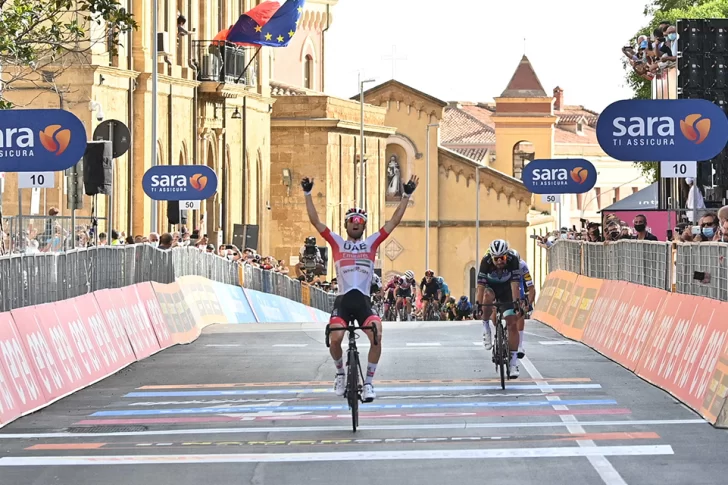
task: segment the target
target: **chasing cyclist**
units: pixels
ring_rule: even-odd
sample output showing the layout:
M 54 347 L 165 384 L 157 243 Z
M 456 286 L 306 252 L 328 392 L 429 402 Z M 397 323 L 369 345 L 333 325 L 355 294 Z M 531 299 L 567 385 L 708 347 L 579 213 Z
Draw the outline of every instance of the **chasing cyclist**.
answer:
M 389 317 L 390 307 L 396 303 L 395 295 L 397 288 L 398 276 L 394 275 L 391 278 L 384 288 L 384 292 L 385 296 L 384 301 L 384 312 L 385 318 Z M 392 320 L 396 321 L 396 315 Z
M 409 320 L 412 312 L 413 289 L 416 285 L 414 281 L 414 273 L 409 269 L 398 281 L 398 286 L 396 294 L 397 298 L 396 303 L 396 308 L 398 312 L 404 305 L 406 310 L 407 320 Z
M 509 250 L 515 257 L 519 259 L 521 277 L 520 278 L 520 298 L 525 304 L 524 311 L 518 315 L 518 321 L 517 325 L 519 332 L 519 337 L 518 358 L 521 359 L 525 356 L 524 343 L 524 336 L 526 313 L 530 314 L 533 309 L 533 304 L 535 300 L 535 287 L 527 263 L 523 260 L 515 249 Z
M 450 296 L 450 291 L 448 286 L 443 277 L 440 276 L 436 278 L 438 283 L 440 287 L 440 308 L 444 310 L 441 311 L 441 317 L 444 321 L 445 317 L 444 308 L 447 301 Z
M 481 261 L 478 277 L 477 300 L 478 305 L 498 303 L 513 303 L 513 309 L 509 309 L 503 312 L 507 325 L 509 346 L 511 352 L 510 371 L 511 378 L 519 377 L 518 356 L 519 335 L 517 328 L 517 315 L 515 310 L 518 306 L 519 302 L 513 298 L 520 294 L 520 269 L 519 258 L 510 253 L 508 244 L 505 240 L 499 239 L 492 242 L 486 255 Z M 485 307 L 481 313 L 483 320 L 483 341 L 486 349 L 492 349 L 492 335 L 490 325 L 495 321 L 496 307 Z
M 428 308 L 431 303 L 437 306 L 440 298 L 441 290 L 439 282 L 434 276 L 434 270 L 428 269 L 425 273 L 424 277 L 421 281 L 419 286 L 421 294 L 421 299 L 423 304 L 422 315 L 422 319 L 425 320 L 428 314 Z M 439 320 L 439 306 L 436 311 Z
M 367 373 L 361 396 L 363 401 L 372 402 L 376 397 L 373 386 L 373 378 L 381 355 L 382 327 L 381 318 L 373 312 L 370 300 L 370 290 L 377 249 L 399 224 L 407 208 L 410 197 L 418 185 L 418 177 L 414 176 L 403 186 L 403 198 L 391 218 L 381 229 L 365 239 L 363 237 L 368 215 L 364 209 L 352 208 L 346 212 L 344 225 L 347 235 L 347 239 L 330 231 L 320 220 L 311 195 L 314 183 L 313 179 L 303 178 L 301 184 L 304 192 L 307 212 L 310 222 L 330 245 L 335 265 L 339 291 L 332 310 L 329 325 L 346 327 L 351 315 L 361 327 L 370 324 L 377 326 L 378 342 L 375 346 L 372 331 L 365 331 L 371 343 L 368 358 Z M 342 342 L 344 338 L 344 332 L 332 332 L 330 338 L 330 353 L 335 363 L 336 373 L 334 388 L 337 396 L 343 396 L 346 388 L 346 378 L 343 359 Z

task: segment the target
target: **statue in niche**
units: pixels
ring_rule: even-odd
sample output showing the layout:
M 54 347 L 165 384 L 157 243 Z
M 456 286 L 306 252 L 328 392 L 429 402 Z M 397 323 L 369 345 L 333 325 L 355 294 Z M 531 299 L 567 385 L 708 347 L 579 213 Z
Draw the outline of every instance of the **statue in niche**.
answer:
M 399 163 L 396 155 L 392 155 L 389 160 L 387 167 L 387 182 L 388 182 L 386 194 L 387 198 L 401 198 L 403 194 L 403 179 Z

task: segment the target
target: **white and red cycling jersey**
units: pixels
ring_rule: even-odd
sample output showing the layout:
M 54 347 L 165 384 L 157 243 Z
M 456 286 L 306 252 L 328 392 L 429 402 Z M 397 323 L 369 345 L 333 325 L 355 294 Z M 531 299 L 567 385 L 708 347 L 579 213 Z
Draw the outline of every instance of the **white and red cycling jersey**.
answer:
M 339 294 L 345 294 L 353 290 L 358 290 L 366 296 L 370 296 L 371 283 L 374 272 L 374 264 L 377 250 L 379 246 L 389 235 L 383 228 L 363 240 L 357 241 L 348 241 L 341 236 L 332 232 L 328 227 L 320 234 L 331 246 L 336 271 Z

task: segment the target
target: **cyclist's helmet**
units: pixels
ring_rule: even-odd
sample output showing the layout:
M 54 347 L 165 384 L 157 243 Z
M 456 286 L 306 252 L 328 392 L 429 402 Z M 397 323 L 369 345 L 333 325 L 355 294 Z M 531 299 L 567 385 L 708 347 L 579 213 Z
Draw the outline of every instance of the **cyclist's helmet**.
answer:
M 468 301 L 468 297 L 464 295 L 460 297 L 460 301 L 462 302 L 466 302 Z
M 444 284 L 444 278 L 442 277 L 437 277 L 436 280 L 440 285 Z
M 413 271 L 411 270 L 407 270 L 404 274 L 404 276 L 408 279 L 414 279 L 415 276 Z
M 507 254 L 510 248 L 507 241 L 501 239 L 497 239 L 492 242 L 489 248 L 489 251 L 492 257 L 497 258 L 501 257 Z
M 359 208 L 350 208 L 345 215 L 345 221 L 350 221 L 364 225 L 367 221 L 367 214 L 366 210 Z
M 430 269 L 427 269 L 425 273 L 425 277 L 434 277 L 434 271 Z

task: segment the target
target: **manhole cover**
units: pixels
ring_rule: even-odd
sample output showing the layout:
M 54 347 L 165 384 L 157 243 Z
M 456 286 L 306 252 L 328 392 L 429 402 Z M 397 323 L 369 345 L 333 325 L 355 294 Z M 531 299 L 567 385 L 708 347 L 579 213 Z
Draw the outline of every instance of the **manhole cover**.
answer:
M 105 426 L 83 427 L 71 427 L 67 429 L 67 432 L 72 433 L 111 433 L 134 432 L 146 431 L 148 427 L 139 425 L 137 426 Z

